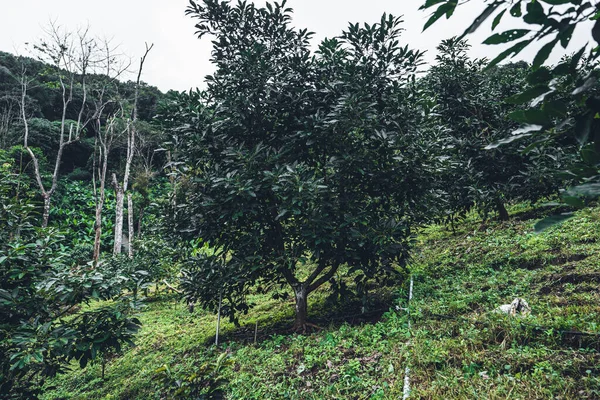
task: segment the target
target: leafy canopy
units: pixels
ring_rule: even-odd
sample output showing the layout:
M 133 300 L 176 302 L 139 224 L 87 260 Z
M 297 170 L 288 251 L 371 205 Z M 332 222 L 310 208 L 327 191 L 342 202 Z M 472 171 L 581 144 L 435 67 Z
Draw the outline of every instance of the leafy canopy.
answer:
M 310 54 L 310 32 L 291 28 L 291 10 L 278 2 L 262 8 L 242 1 L 233 6 L 227 1 L 207 0 L 191 3 L 187 13 L 197 19 L 198 36 L 213 36 L 212 62 L 218 67 L 214 75 L 207 77 L 206 108 L 176 134 L 185 136 L 186 149 L 181 150 L 187 171 L 180 182 L 182 189 L 178 202 L 179 228 L 192 235 L 198 235 L 218 251 L 215 255 L 199 257 L 192 262 L 183 283 L 189 298 L 215 308 L 221 293 L 228 313 L 246 310 L 245 294 L 257 283 L 292 286 L 297 296 L 297 324 L 305 324 L 307 294 L 329 281 L 334 289 L 341 287 L 340 266 L 347 264 L 360 289 L 370 278 L 391 276 L 394 272 L 393 264 L 407 261 L 412 224 L 420 219 L 428 184 L 426 143 L 419 138 L 419 116 L 411 99 L 411 77 L 420 61 L 421 53 L 400 45 L 401 18 L 385 15 L 376 24 L 352 25 L 337 38 L 323 40 L 315 54 Z

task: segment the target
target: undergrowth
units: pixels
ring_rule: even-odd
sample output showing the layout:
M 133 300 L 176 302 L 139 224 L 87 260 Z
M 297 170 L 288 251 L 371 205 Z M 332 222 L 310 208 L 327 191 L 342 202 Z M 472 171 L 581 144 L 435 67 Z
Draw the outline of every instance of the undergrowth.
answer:
M 256 306 L 240 319 L 241 327 L 222 320 L 222 334 L 219 346 L 214 345 L 215 316 L 197 309 L 193 314 L 172 295 L 160 295 L 151 300 L 140 316 L 143 326 L 134 347 L 108 363 L 105 381 L 100 378 L 100 365 L 92 365 L 54 379 L 46 390 L 44 399 L 152 399 L 171 398 L 160 371 L 168 370 L 175 384 L 179 384 L 226 356 L 227 362 L 217 370 L 226 398 L 255 399 L 396 399 L 402 396 L 405 366 L 409 366 L 412 386 L 411 398 L 438 399 L 509 398 L 531 399 L 544 398 L 600 398 L 600 226 L 600 208 L 579 211 L 574 219 L 540 234 L 533 234 L 533 225 L 541 213 L 523 205 L 511 209 L 512 221 L 482 223 L 474 215 L 462 222 L 455 234 L 442 226 L 428 226 L 418 237 L 418 249 L 413 259 L 414 297 L 410 305 L 411 331 L 407 326 L 407 281 L 401 288 L 380 288 L 373 296 L 376 301 L 369 314 L 360 314 L 360 304 L 351 303 L 333 306 L 326 302 L 324 289 L 311 297 L 310 316 L 323 329 L 306 335 L 289 334 L 293 318 L 293 302 L 274 300 L 268 295 L 255 295 L 251 300 Z M 529 317 L 511 317 L 494 311 L 499 305 L 509 303 L 516 297 L 524 298 L 533 309 Z

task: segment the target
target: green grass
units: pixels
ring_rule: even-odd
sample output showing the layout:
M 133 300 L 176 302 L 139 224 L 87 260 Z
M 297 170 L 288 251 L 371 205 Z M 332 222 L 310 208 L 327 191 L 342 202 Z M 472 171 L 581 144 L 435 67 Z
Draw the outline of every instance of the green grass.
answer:
M 182 378 L 215 361 L 220 353 L 228 352 L 230 363 L 221 369 L 227 398 L 262 399 L 394 399 L 401 398 L 405 366 L 411 367 L 412 398 L 452 399 L 495 398 L 529 399 L 546 398 L 600 398 L 600 336 L 580 336 L 572 332 L 600 333 L 600 208 L 593 208 L 578 212 L 574 219 L 540 234 L 532 234 L 534 222 L 541 214 L 522 205 L 510 210 L 514 217 L 510 222 L 481 224 L 473 215 L 462 223 L 455 235 L 442 226 L 431 226 L 421 232 L 412 266 L 415 282 L 414 297 L 411 307 L 412 331 L 408 332 L 406 312 L 395 310 L 395 305 L 406 306 L 407 284 L 397 288 L 380 288 L 374 296 L 378 301 L 376 307 L 390 310 L 362 317 L 336 318 L 341 314 L 358 314 L 359 306 L 355 303 L 333 307 L 325 302 L 325 290 L 311 295 L 311 317 L 323 330 L 305 336 L 286 333 L 293 320 L 293 302 L 272 300 L 268 295 L 254 295 L 256 307 L 240 319 L 241 328 L 222 320 L 222 344 L 217 348 L 214 343 L 215 316 L 200 310 L 190 314 L 185 306 L 172 296 L 165 295 L 150 302 L 141 315 L 143 326 L 134 348 L 108 363 L 105 382 L 100 379 L 100 366 L 95 364 L 59 377 L 49 383 L 56 388 L 45 392 L 44 399 L 154 399 L 167 398 L 155 371 L 163 365 L 168 365 L 174 376 Z M 525 298 L 533 309 L 530 317 L 514 318 L 493 312 L 498 305 L 511 302 L 515 297 Z M 255 322 L 258 326 L 258 343 L 253 343 Z
M 600 336 L 583 336 L 563 331 L 600 333 L 600 209 L 594 208 L 580 212 L 571 220 L 540 234 L 531 233 L 535 220 L 514 221 L 482 227 L 468 221 L 456 236 L 449 235 L 439 226 L 428 227 L 420 238 L 421 253 L 417 256 L 413 330 L 414 336 L 410 352 L 415 385 L 414 398 L 513 398 L 518 399 L 557 398 L 600 398 Z M 493 312 L 498 305 L 509 303 L 516 297 L 526 298 L 532 308 L 532 316 L 521 318 L 509 317 Z

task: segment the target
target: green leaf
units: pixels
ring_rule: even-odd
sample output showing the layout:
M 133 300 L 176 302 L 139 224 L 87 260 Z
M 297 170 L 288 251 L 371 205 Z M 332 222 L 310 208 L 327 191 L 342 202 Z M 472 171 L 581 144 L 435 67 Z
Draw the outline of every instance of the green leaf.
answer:
M 488 70 L 496 65 L 507 57 L 512 54 L 514 56 L 521 52 L 528 44 L 530 44 L 533 39 L 527 39 L 516 44 L 501 53 L 488 64 L 485 69 Z
M 567 115 L 568 109 L 566 104 L 561 100 L 553 100 L 543 104 L 542 109 L 546 115 L 552 118 L 555 117 L 563 117 Z
M 598 21 L 597 19 L 592 29 L 592 36 L 596 43 L 600 44 L 600 18 Z
M 561 62 L 554 67 L 552 71 L 552 75 L 555 76 L 561 76 L 570 74 L 571 70 L 569 62 Z
M 528 109 L 526 110 L 519 110 L 508 114 L 508 118 L 514 121 L 528 124 L 541 125 L 543 126 L 552 123 L 548 117 L 542 110 L 536 109 Z
M 537 1 L 533 0 L 528 3 L 526 7 L 527 13 L 523 18 L 523 21 L 529 24 L 543 24 L 547 21 L 547 16 L 545 15 L 544 10 L 541 4 Z
M 538 233 L 542 232 L 547 229 L 553 226 L 561 223 L 573 217 L 573 213 L 565 213 L 548 217 L 547 217 L 537 222 L 534 227 L 535 232 Z
M 599 164 L 600 164 L 600 153 L 599 153 L 591 146 L 587 146 L 587 147 L 582 149 L 581 151 L 581 155 L 584 162 L 590 165 L 595 166 Z
M 504 9 L 494 18 L 491 29 L 493 30 L 497 27 L 506 11 L 506 9 Z
M 486 7 L 486 8 L 473 22 L 464 32 L 460 37 L 459 40 L 463 38 L 468 34 L 475 32 L 479 27 L 498 7 L 502 3 L 498 2 L 494 2 Z M 504 10 L 500 15 L 504 13 Z
M 423 30 L 424 31 L 434 23 L 445 14 L 449 12 L 451 14 L 456 6 L 456 2 L 454 1 L 450 1 L 450 2 L 440 5 L 425 24 Z
M 527 154 L 531 152 L 532 150 L 541 146 L 548 141 L 544 139 L 533 142 L 533 143 L 530 144 L 521 150 L 521 151 L 523 154 Z
M 451 17 L 456 9 L 457 3 L 456 1 L 452 1 L 448 3 L 450 6 L 448 10 L 446 12 L 446 17 L 447 19 Z
M 560 38 L 561 46 L 566 49 L 572 37 L 576 24 L 571 24 L 565 29 L 561 30 L 561 31 L 558 35 L 559 40 Z
M 571 71 L 577 71 L 580 60 L 587 47 L 585 44 L 572 58 L 570 62 L 570 67 Z
M 587 91 L 593 87 L 597 85 L 597 80 L 595 77 L 591 76 L 591 77 L 587 78 L 582 85 L 576 88 L 572 93 L 572 95 L 577 95 L 579 94 Z
M 516 40 L 524 36 L 531 31 L 527 29 L 514 29 L 510 30 L 497 34 L 495 34 L 487 38 L 483 43 L 486 44 L 498 44 L 505 43 Z
M 596 198 L 600 196 L 600 183 L 588 183 L 580 185 L 571 188 L 567 190 L 567 194 L 573 196 L 577 196 L 577 195 L 590 198 Z
M 600 97 L 596 96 L 592 96 L 594 97 L 589 97 L 586 101 L 586 106 L 591 110 L 599 114 L 600 110 Z
M 507 98 L 504 102 L 511 104 L 522 104 L 534 99 L 550 91 L 550 88 L 546 85 L 540 85 L 530 88 L 523 92 Z
M 523 133 L 521 134 L 513 135 L 503 139 L 497 141 L 487 145 L 484 149 L 486 150 L 490 150 L 495 149 L 501 146 L 523 138 L 528 137 L 532 135 L 531 133 Z
M 576 121 L 575 132 L 575 137 L 581 147 L 587 142 L 590 134 L 594 115 L 591 113 L 586 113 L 585 115 L 578 117 Z
M 538 125 L 525 125 L 517 129 L 512 132 L 512 135 L 516 135 L 524 133 L 536 132 L 542 130 L 544 126 Z
M 527 80 L 529 84 L 539 84 L 549 82 L 552 78 L 552 74 L 548 68 L 544 67 L 541 67 L 535 71 L 531 72 L 527 77 Z
M 517 18 L 522 16 L 521 1 L 519 1 L 510 9 L 510 13 L 513 17 L 517 17 Z
M 563 196 L 562 199 L 563 202 L 568 205 L 577 208 L 583 208 L 585 205 L 584 201 L 580 198 L 575 196 Z
M 533 61 L 532 68 L 534 70 L 538 69 L 547 59 L 551 53 L 554 47 L 558 41 L 558 37 L 553 40 L 542 47 L 538 52 L 535 57 Z

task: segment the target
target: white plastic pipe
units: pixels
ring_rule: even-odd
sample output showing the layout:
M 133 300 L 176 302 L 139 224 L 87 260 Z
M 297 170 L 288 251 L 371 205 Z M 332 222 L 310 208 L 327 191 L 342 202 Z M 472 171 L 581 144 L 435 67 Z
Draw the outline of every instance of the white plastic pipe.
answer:
M 216 330 L 215 345 L 218 345 L 219 336 L 220 324 L 221 315 L 222 297 L 222 292 L 220 293 L 218 309 L 218 314 Z
M 410 369 L 407 365 L 405 371 L 403 391 L 403 400 L 409 399 L 410 391 L 410 381 L 409 377 Z M 406 311 L 407 309 L 408 321 L 408 329 L 410 334 L 411 325 L 410 316 L 410 302 L 413 296 L 413 278 L 411 274 L 411 276 L 408 301 Z M 406 346 L 410 346 L 410 339 L 409 341 Z

